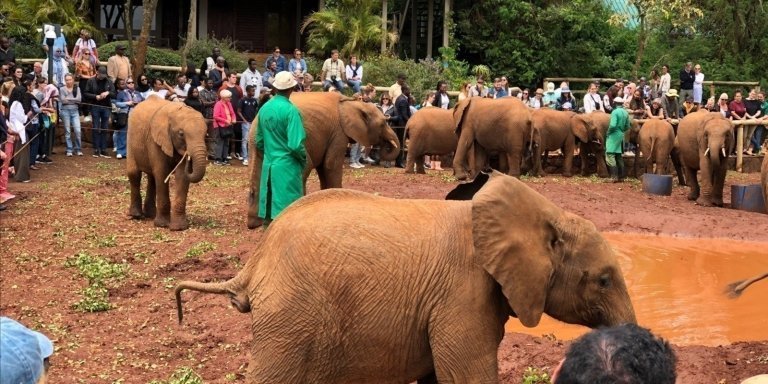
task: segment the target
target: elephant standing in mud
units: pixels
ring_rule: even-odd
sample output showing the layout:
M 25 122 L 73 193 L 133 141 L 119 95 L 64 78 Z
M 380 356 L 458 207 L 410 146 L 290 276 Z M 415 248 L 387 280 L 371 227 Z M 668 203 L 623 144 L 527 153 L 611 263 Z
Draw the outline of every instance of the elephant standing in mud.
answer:
M 637 132 L 637 139 L 639 146 L 639 151 L 636 151 L 635 165 L 638 163 L 640 151 L 642 153 L 645 163 L 645 173 L 654 173 L 658 175 L 663 175 L 667 174 L 668 170 L 667 164 L 671 157 L 678 179 L 679 185 L 685 185 L 685 182 L 679 158 L 678 150 L 674 147 L 675 137 L 673 126 L 665 120 L 655 119 L 648 119 Z
M 428 107 L 422 109 L 411 117 L 406 126 L 406 132 L 409 137 L 405 173 L 414 173 L 414 164 L 416 173 L 425 174 L 424 155 L 445 155 L 453 153 L 456 149 L 458 138 L 454 130 L 453 111 L 435 107 Z
M 187 228 L 186 205 L 189 184 L 201 181 L 204 176 L 208 161 L 205 138 L 207 128 L 203 115 L 182 103 L 169 102 L 158 97 L 151 97 L 136 106 L 130 114 L 128 122 L 127 143 L 128 156 L 126 162 L 127 177 L 130 183 L 130 202 L 129 215 L 136 220 L 144 217 L 153 218 L 155 226 L 168 227 L 172 230 L 182 230 Z M 169 184 L 164 181 L 173 171 L 176 164 L 180 164 L 175 171 L 175 189 L 173 201 L 169 195 Z M 140 189 L 142 173 L 147 174 L 147 189 L 143 209 Z
M 637 321 L 615 252 L 591 222 L 564 211 L 515 178 L 494 171 L 487 183 L 468 201 L 390 199 L 352 190 L 332 189 L 309 194 L 288 207 L 268 228 L 259 246 L 236 277 L 222 283 L 180 282 L 175 291 L 180 321 L 182 316 L 181 293 L 185 289 L 227 295 L 240 312 L 250 312 L 253 338 L 249 371 L 250 383 L 407 383 L 421 379 L 454 382 L 498 383 L 497 351 L 509 316 L 516 316 L 527 328 L 538 325 L 543 312 L 563 322 L 599 327 Z M 427 231 L 431 236 L 412 236 Z
M 687 184 L 690 188 L 688 200 L 696 200 L 697 204 L 704 206 L 723 206 L 723 191 L 727 169 L 727 151 L 734 141 L 733 131 L 731 122 L 719 113 L 713 112 L 699 111 L 685 116 L 679 123 L 676 141 Z M 697 171 L 701 174 L 700 183 L 697 179 Z
M 590 137 L 589 141 L 580 143 L 580 152 L 579 150 L 581 173 L 582 176 L 589 176 L 590 172 L 589 167 L 589 155 L 593 155 L 595 159 L 597 175 L 602 178 L 609 178 L 605 155 L 605 139 L 610 121 L 610 114 L 599 112 L 594 112 L 587 114 L 579 114 L 574 118 L 580 120 L 589 127 Z
M 763 160 L 761 168 L 761 180 L 764 202 L 767 212 L 768 210 L 768 154 L 765 154 Z
M 351 139 L 364 146 L 380 145 L 380 157 L 382 161 L 391 161 L 397 158 L 400 152 L 398 137 L 388 125 L 383 114 L 374 104 L 366 103 L 342 96 L 337 93 L 309 92 L 294 92 L 289 99 L 300 111 L 307 137 L 305 143 L 308 159 L 303 178 L 305 183 L 312 169 L 316 170 L 319 178 L 321 189 L 336 188 L 342 187 L 343 166 L 346 148 Z M 263 154 L 256 150 L 253 141 L 249 140 L 249 160 L 250 186 L 248 200 L 247 227 L 252 229 L 261 226 L 263 220 L 258 217 L 260 184 L 263 158 Z M 257 118 L 252 125 L 251 138 L 253 138 L 258 127 Z
M 540 109 L 531 112 L 532 124 L 532 154 L 533 164 L 532 175 L 537 176 L 543 176 L 542 159 L 549 151 L 562 150 L 564 157 L 563 176 L 571 177 L 576 142 L 576 138 L 585 143 L 590 141 L 590 128 L 586 119 L 579 117 L 573 112 L 560 111 L 548 109 Z
M 509 175 L 520 177 L 522 158 L 525 148 L 525 144 L 530 140 L 531 132 L 531 114 L 527 106 L 521 101 L 515 97 L 504 97 L 497 99 L 491 99 L 476 97 L 471 97 L 460 102 L 454 109 L 454 123 L 458 141 L 453 163 L 455 177 L 460 181 L 465 180 L 469 177 L 468 169 L 469 157 L 474 156 L 475 162 L 474 169 L 470 170 L 473 178 L 486 166 L 488 155 L 495 153 L 505 157 Z

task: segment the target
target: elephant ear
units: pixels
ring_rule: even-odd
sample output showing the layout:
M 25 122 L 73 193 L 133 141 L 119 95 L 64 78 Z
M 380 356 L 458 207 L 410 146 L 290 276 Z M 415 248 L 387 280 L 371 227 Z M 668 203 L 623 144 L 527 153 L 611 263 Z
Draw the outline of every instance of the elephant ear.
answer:
M 472 229 L 475 260 L 499 283 L 510 306 L 525 327 L 533 327 L 537 325 L 545 308 L 548 291 L 553 274 L 553 258 L 556 250 L 563 241 L 557 227 L 557 219 L 562 212 L 546 199 L 515 178 L 494 171 L 489 181 L 472 199 Z
M 339 110 L 342 130 L 346 136 L 352 139 L 359 144 L 367 147 L 372 145 L 378 141 L 377 135 L 373 134 L 371 125 L 372 117 L 366 107 L 376 108 L 374 106 L 349 98 L 343 97 L 339 103 Z
M 455 127 L 455 134 L 460 138 L 463 125 L 465 121 L 464 120 L 466 116 L 473 99 L 471 96 L 456 105 L 454 108 L 453 115 Z
M 572 132 L 581 142 L 585 143 L 589 142 L 589 125 L 587 121 L 585 116 L 578 115 L 574 115 L 571 119 L 571 126 Z
M 170 102 L 165 102 L 167 103 L 160 104 L 150 120 L 150 129 L 151 135 L 156 144 L 161 147 L 162 151 L 169 157 L 172 157 L 174 152 L 173 144 L 171 140 L 172 131 L 171 130 L 169 117 L 171 113 L 177 113 L 179 109 L 169 107 Z

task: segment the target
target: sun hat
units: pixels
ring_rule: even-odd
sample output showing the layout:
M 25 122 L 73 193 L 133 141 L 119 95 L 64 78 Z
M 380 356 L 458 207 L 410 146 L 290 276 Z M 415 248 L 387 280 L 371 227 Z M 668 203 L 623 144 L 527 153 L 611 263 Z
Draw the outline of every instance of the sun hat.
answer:
M 622 103 L 622 104 L 624 103 L 624 99 L 621 97 L 615 97 L 613 100 L 614 103 Z
M 555 87 L 554 83 L 550 82 L 548 82 L 547 85 L 547 93 L 553 93 L 555 89 Z
M 294 77 L 290 72 L 286 71 L 281 71 L 275 75 L 275 80 L 272 85 L 275 88 L 279 90 L 284 90 L 289 89 L 295 87 L 297 83 Z
M 728 100 L 729 98 L 727 93 L 722 93 L 719 98 L 719 100 Z
M 44 359 L 50 357 L 53 352 L 53 344 L 47 337 L 40 333 L 31 330 L 19 323 L 6 317 L 0 317 L 0 363 L 0 384 L 36 384 L 44 372 Z
M 565 86 L 566 87 L 561 87 L 561 93 L 570 93 L 570 91 L 569 87 Z
M 231 98 L 232 96 L 232 95 L 231 91 L 225 89 L 221 91 L 219 95 L 221 96 L 219 97 L 223 99 L 226 98 Z
M 678 97 L 678 93 L 676 89 L 670 89 L 666 92 L 666 96 L 669 97 Z

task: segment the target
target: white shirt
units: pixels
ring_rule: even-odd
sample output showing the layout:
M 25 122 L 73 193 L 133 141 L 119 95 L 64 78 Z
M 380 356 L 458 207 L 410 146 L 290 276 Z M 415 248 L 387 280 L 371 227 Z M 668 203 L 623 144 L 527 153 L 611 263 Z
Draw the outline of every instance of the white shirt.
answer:
M 157 96 L 163 99 L 165 99 L 166 98 L 168 94 L 168 90 L 166 89 L 162 89 L 158 91 L 156 91 L 152 90 L 148 91 L 147 98 L 151 96 Z
M 694 87 L 702 88 L 704 79 L 704 74 L 700 72 L 701 73 L 695 74 Z
M 660 81 L 660 85 L 659 87 L 662 94 L 663 95 L 664 94 L 670 89 L 671 85 L 671 75 L 668 73 L 661 75 Z
M 245 93 L 247 85 L 253 85 L 255 88 L 255 94 L 257 97 L 260 95 L 262 86 L 262 75 L 257 71 L 251 71 L 250 69 L 246 69 L 241 75 L 240 80 L 240 86 Z
M 534 109 L 540 109 L 542 105 L 542 100 L 540 100 L 534 97 L 529 100 L 528 106 Z
M 349 63 L 346 67 L 346 76 L 347 80 L 348 80 L 362 81 L 363 73 L 363 68 L 362 64 L 358 63 L 357 73 L 357 77 L 353 75 L 353 70 L 354 68 Z
M 190 84 L 186 84 L 185 83 L 183 87 L 181 87 L 177 84 L 174 88 L 174 90 L 175 94 L 179 97 L 186 98 L 191 87 L 191 85 Z
M 11 132 L 19 136 L 22 144 L 26 143 L 27 139 L 26 140 L 25 125 L 27 118 L 26 113 L 24 113 L 22 104 L 18 101 L 14 101 L 10 108 L 9 124 L 8 127 Z
M 330 81 L 332 76 L 336 77 L 338 81 L 341 81 L 341 71 L 344 66 L 343 60 L 338 59 L 334 63 L 330 57 L 323 63 L 322 71 L 326 73 L 326 76 L 324 80 Z
M 587 93 L 584 97 L 583 101 L 584 113 L 590 113 L 594 111 L 598 111 L 602 109 L 603 101 L 601 97 L 597 94 Z
M 444 109 L 448 109 L 450 102 L 449 96 L 446 94 L 441 94 L 443 93 L 437 95 L 440 97 L 440 107 Z

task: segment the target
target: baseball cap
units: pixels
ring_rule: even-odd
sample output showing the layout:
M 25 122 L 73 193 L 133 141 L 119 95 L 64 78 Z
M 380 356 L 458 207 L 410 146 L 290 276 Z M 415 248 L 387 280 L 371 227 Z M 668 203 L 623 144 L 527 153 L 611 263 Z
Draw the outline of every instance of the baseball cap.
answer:
M 44 373 L 44 360 L 53 354 L 53 344 L 45 335 L 31 330 L 19 323 L 7 317 L 0 317 L 0 384 L 35 384 Z

